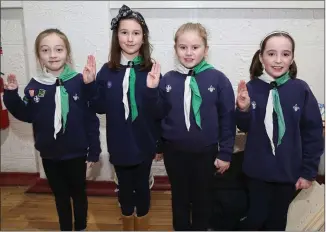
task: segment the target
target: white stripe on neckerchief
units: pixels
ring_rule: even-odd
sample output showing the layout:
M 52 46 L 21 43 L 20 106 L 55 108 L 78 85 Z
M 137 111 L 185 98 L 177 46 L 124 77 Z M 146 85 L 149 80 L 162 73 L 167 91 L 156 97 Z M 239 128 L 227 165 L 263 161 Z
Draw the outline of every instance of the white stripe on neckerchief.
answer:
M 130 71 L 130 67 L 129 65 L 126 69 L 123 80 L 122 84 L 123 92 L 123 96 L 122 101 L 124 105 L 125 115 L 125 120 L 127 120 L 130 112 L 128 101 L 128 97 L 127 95 L 129 87 L 129 81 Z M 130 62 L 121 52 L 121 56 L 120 63 L 122 65 L 128 65 L 129 61 Z
M 180 63 L 176 65 L 175 71 L 176 71 L 183 74 L 187 74 L 187 76 L 184 85 L 184 112 L 185 122 L 188 132 L 190 128 L 190 116 L 191 104 L 191 100 L 192 92 L 190 86 L 191 77 L 192 69 L 189 69 L 185 67 L 181 64 Z
M 56 86 L 55 99 L 55 104 L 54 123 L 54 136 L 55 140 L 56 138 L 57 133 L 61 130 L 62 126 L 61 103 L 61 95 L 60 86 L 58 85 Z M 58 79 L 52 74 L 47 72 L 46 68 L 44 67 L 41 75 L 39 76 L 34 77 L 35 80 L 40 83 L 46 85 L 54 85 Z
M 273 140 L 273 129 L 274 131 L 273 124 L 273 104 L 274 106 L 272 91 L 272 87 L 271 90 L 269 92 L 268 99 L 266 107 L 266 110 L 264 122 L 267 134 L 269 138 L 272 149 L 273 154 L 275 157 L 275 146 Z M 258 77 L 258 78 L 266 83 L 270 84 L 270 83 L 275 81 L 276 80 L 264 71 L 266 70 L 264 70 L 262 75 Z

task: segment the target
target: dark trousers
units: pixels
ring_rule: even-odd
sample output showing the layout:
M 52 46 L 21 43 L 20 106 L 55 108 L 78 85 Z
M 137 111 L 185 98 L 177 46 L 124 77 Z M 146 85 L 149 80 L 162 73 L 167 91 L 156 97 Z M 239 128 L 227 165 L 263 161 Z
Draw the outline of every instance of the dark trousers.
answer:
M 87 218 L 88 202 L 86 192 L 86 157 L 79 157 L 74 159 L 64 160 L 58 160 L 42 159 L 43 167 L 51 189 L 54 195 L 60 226 L 60 230 L 65 231 L 73 231 L 71 197 L 73 201 L 74 223 L 75 230 L 84 230 L 87 226 Z
M 213 209 L 213 214 L 210 220 L 211 229 L 214 231 L 234 231 L 238 229 L 239 224 L 240 220 L 247 214 L 248 208 L 248 196 L 246 188 L 245 180 L 245 176 L 242 170 L 243 159 L 244 157 L 244 152 L 237 152 L 232 155 L 232 160 L 230 164 L 230 168 L 222 174 L 216 172 L 214 176 L 214 180 L 212 185 L 214 189 L 213 192 L 213 203 L 212 201 Z
M 164 150 L 164 162 L 169 180 L 171 185 L 172 201 L 173 223 L 174 230 L 190 231 L 191 230 L 203 231 L 208 229 L 212 206 L 211 198 L 212 196 L 212 190 L 211 186 L 215 168 L 214 167 L 214 162 L 216 155 L 216 148 L 212 147 L 209 151 L 198 153 L 184 152 L 176 150 L 172 147 L 166 147 Z
M 247 184 L 249 196 L 249 209 L 246 217 L 240 224 L 240 230 L 262 230 L 285 231 L 287 222 L 287 215 L 289 206 L 294 197 L 295 191 L 295 184 L 270 183 L 255 179 L 249 178 L 247 180 Z
M 140 164 L 131 166 L 120 166 L 114 165 L 115 170 L 118 180 L 119 187 L 118 196 L 119 202 L 121 206 L 121 211 L 124 216 L 129 216 L 133 214 L 136 207 L 136 212 L 139 217 L 146 215 L 149 211 L 150 207 L 150 200 L 149 177 L 152 163 L 152 159 L 150 158 Z

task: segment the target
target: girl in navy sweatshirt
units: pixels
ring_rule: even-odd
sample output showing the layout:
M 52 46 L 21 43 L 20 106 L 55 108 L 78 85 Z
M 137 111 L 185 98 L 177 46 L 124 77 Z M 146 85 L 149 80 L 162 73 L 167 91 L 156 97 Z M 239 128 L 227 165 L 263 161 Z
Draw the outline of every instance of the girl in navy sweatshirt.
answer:
M 175 49 L 179 62 L 176 69 L 165 74 L 161 81 L 156 77 L 149 76 L 147 83 L 146 101 L 154 116 L 162 121 L 162 133 L 164 161 L 171 186 L 172 194 L 173 225 L 174 229 L 187 231 L 192 230 L 207 230 L 211 211 L 211 186 L 215 168 L 222 174 L 229 168 L 235 137 L 235 96 L 229 79 L 221 72 L 205 61 L 208 50 L 206 29 L 198 23 L 186 23 L 177 30 L 175 37 Z
M 35 53 L 43 70 L 40 75 L 32 78 L 25 89 L 23 101 L 18 94 L 18 85 L 15 75 L 9 75 L 4 94 L 4 103 L 11 114 L 17 119 L 28 123 L 32 123 L 36 148 L 40 153 L 45 173 L 54 196 L 61 230 L 66 231 L 73 231 L 73 223 L 72 214 L 74 214 L 74 230 L 85 230 L 87 226 L 87 217 L 88 205 L 86 191 L 86 176 L 87 162 L 89 166 L 98 161 L 101 152 L 99 136 L 99 121 L 96 115 L 88 107 L 89 85 L 85 85 L 83 81 L 87 82 L 87 77 L 72 70 L 69 66 L 71 50 L 67 36 L 57 29 L 47 29 L 38 35 L 35 42 Z M 73 201 L 73 213 L 71 206 L 71 197 Z
M 241 230 L 285 230 L 287 221 L 287 212 L 296 190 L 309 188 L 316 177 L 321 154 L 324 149 L 322 133 L 322 120 L 316 99 L 306 82 L 296 78 L 297 68 L 294 59 L 295 44 L 293 38 L 286 32 L 276 31 L 267 35 L 262 41 L 259 49 L 254 55 L 250 69 L 251 80 L 247 84 L 243 81 L 239 84 L 238 90 L 236 116 L 238 128 L 247 134 L 247 140 L 245 150 L 243 169 L 248 178 L 248 184 L 250 203 L 249 210 L 246 219 L 242 221 Z
M 91 102 L 91 106 L 97 113 L 106 115 L 106 124 L 107 146 L 110 157 L 110 161 L 113 165 L 118 179 L 119 187 L 118 196 L 122 214 L 123 230 L 149 230 L 149 225 L 150 194 L 149 181 L 149 177 L 152 163 L 156 150 L 156 141 L 159 136 L 157 130 L 159 125 L 150 115 L 144 105 L 142 96 L 146 88 L 147 75 L 152 75 L 160 77 L 160 69 L 159 65 L 153 65 L 151 58 L 151 54 L 149 40 L 149 31 L 143 16 L 138 12 L 132 10 L 124 4 L 119 11 L 118 15 L 112 19 L 111 26 L 112 32 L 111 49 L 109 62 L 103 65 L 97 74 L 95 85 L 93 85 L 95 93 Z M 86 71 L 95 77 L 95 62 L 93 57 L 90 57 Z

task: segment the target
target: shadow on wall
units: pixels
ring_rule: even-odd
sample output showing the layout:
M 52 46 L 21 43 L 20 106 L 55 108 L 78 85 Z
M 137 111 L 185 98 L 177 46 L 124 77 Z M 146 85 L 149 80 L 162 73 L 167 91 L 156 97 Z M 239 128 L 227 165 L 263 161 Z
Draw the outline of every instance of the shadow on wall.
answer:
M 33 132 L 32 125 L 33 124 L 20 121 L 15 118 L 10 114 L 9 113 L 10 128 L 12 133 L 20 139 L 24 141 L 27 141 L 32 140 L 32 141 L 34 145 L 34 141 Z
M 9 113 L 9 126 L 6 130 L 1 130 L 1 146 L 2 146 L 6 143 L 10 143 L 10 149 L 12 152 L 16 151 L 17 153 L 17 150 L 30 151 L 30 149 L 34 149 L 34 139 L 33 135 L 32 124 L 23 122 L 16 119 Z
M 1 130 L 1 145 L 2 147 L 7 140 L 9 136 L 9 128 Z

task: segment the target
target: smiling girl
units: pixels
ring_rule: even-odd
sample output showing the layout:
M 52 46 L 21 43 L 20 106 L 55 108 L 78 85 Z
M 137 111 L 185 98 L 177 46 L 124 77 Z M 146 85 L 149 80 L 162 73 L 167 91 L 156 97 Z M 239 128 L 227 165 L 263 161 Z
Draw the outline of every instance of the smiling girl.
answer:
M 246 219 L 242 221 L 242 230 L 267 230 L 284 231 L 286 227 L 288 207 L 294 196 L 295 191 L 299 189 L 306 189 L 310 187 L 317 174 L 319 161 L 324 148 L 322 133 L 323 128 L 317 101 L 306 82 L 296 78 L 297 68 L 294 59 L 295 44 L 294 39 L 286 32 L 276 31 L 267 35 L 262 41 L 259 49 L 254 56 L 250 69 L 251 80 L 247 84 L 243 81 L 238 85 L 237 108 L 236 112 L 238 128 L 247 134 L 247 140 L 245 149 L 243 169 L 248 178 L 248 183 L 250 207 Z
M 37 37 L 35 43 L 35 54 L 42 69 L 41 74 L 32 78 L 25 89 L 25 96 L 22 101 L 18 94 L 18 83 L 15 75 L 9 75 L 4 94 L 4 103 L 11 114 L 17 119 L 28 123 L 32 122 L 35 142 L 35 148 L 39 151 L 46 176 L 54 196 L 61 230 L 66 231 L 73 231 L 73 220 L 72 216 L 74 213 L 74 230 L 85 230 L 87 226 L 87 218 L 88 204 L 86 192 L 86 162 L 91 166 L 98 161 L 101 151 L 99 135 L 99 118 L 88 108 L 89 98 L 89 85 L 83 84 L 87 82 L 87 76 L 76 72 L 70 67 L 71 55 L 71 49 L 69 41 L 66 35 L 58 29 L 48 29 L 41 32 Z M 71 197 L 73 201 L 73 212 L 71 205 Z
M 164 158 L 164 162 L 171 186 L 172 194 L 173 225 L 175 230 L 181 230 L 185 231 L 194 230 L 202 231 L 207 230 L 211 211 L 211 182 L 214 172 L 214 163 L 219 173 L 223 173 L 229 168 L 235 137 L 235 96 L 230 81 L 222 72 L 217 70 L 205 60 L 208 50 L 206 29 L 200 23 L 186 23 L 177 30 L 175 37 L 175 51 L 179 62 L 176 69 L 165 74 L 161 81 L 157 77 L 153 78 L 149 75 L 147 83 L 148 88 L 146 94 L 148 103 L 153 112 L 154 117 L 162 120 L 162 134 Z
M 150 115 L 144 106 L 143 99 L 143 93 L 146 88 L 146 80 L 148 75 L 160 78 L 160 65 L 152 63 L 149 39 L 149 30 L 142 15 L 138 12 L 132 10 L 124 4 L 119 11 L 118 15 L 112 19 L 111 25 L 112 33 L 110 61 L 102 66 L 97 75 L 95 85 L 95 92 L 90 105 L 97 113 L 106 115 L 106 126 L 107 146 L 110 157 L 110 161 L 113 165 L 118 179 L 119 187 L 118 196 L 121 209 L 123 225 L 123 230 L 149 230 L 149 225 L 150 193 L 149 182 L 149 177 L 152 163 L 156 150 L 156 141 L 159 136 L 157 131 L 158 127 L 157 123 Z M 95 77 L 95 61 L 91 56 L 85 69 Z

